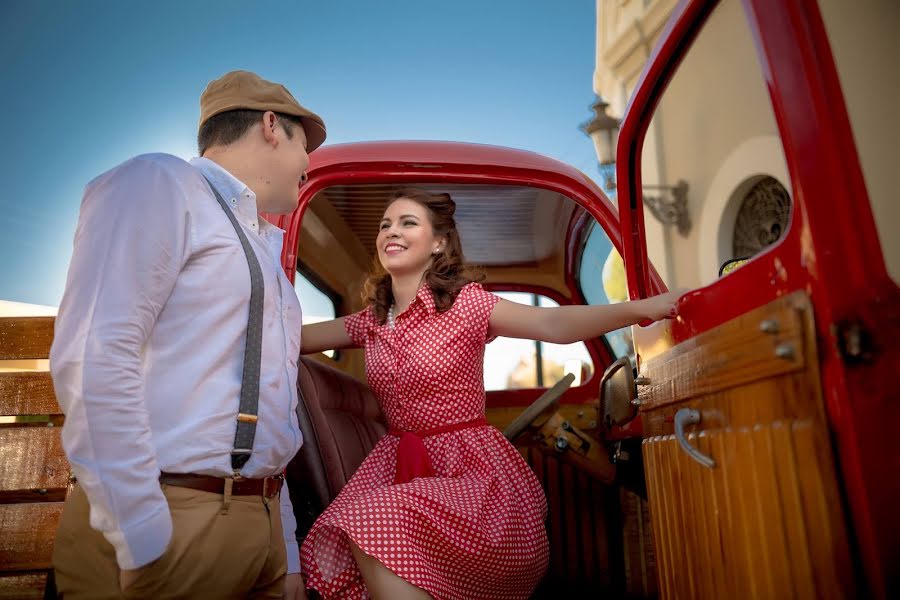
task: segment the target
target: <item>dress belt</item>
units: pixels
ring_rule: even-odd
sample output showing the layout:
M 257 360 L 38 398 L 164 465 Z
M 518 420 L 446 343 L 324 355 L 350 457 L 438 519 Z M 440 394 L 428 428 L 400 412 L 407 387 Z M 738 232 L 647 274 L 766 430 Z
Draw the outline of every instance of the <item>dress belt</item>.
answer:
M 197 474 L 179 474 L 162 472 L 158 481 L 163 484 L 193 489 L 220 494 L 224 494 L 226 478 Z M 279 494 L 284 481 L 283 474 L 278 476 L 254 479 L 246 478 L 234 480 L 232 486 L 231 494 L 235 496 L 261 496 L 267 498 L 271 498 Z
M 445 433 L 486 426 L 488 425 L 487 420 L 482 417 L 471 421 L 446 425 L 430 429 L 417 431 L 406 431 L 393 428 L 388 431 L 389 435 L 400 438 L 397 449 L 397 461 L 394 484 L 407 483 L 418 477 L 434 477 L 434 471 L 424 444 L 423 438 Z

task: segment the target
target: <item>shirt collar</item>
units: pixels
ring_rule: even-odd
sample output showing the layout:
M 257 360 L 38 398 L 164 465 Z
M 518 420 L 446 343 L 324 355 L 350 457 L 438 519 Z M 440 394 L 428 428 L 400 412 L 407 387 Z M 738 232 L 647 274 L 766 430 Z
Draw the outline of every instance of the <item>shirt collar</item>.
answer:
M 265 233 L 272 229 L 282 231 L 259 217 L 255 193 L 245 184 L 217 163 L 205 157 L 195 157 L 190 160 L 190 164 L 194 167 L 209 180 L 235 214 L 243 223 L 259 233 Z

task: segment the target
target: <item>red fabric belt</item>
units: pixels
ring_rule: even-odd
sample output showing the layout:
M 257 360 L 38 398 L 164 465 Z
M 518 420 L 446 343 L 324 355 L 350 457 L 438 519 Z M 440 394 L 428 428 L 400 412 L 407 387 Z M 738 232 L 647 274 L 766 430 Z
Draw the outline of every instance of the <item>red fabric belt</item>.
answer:
M 397 463 L 394 484 L 406 483 L 417 477 L 430 477 L 435 475 L 424 444 L 423 438 L 446 433 L 484 426 L 488 425 L 487 420 L 483 417 L 471 421 L 446 425 L 431 429 L 414 432 L 391 428 L 387 434 L 400 438 L 397 450 Z

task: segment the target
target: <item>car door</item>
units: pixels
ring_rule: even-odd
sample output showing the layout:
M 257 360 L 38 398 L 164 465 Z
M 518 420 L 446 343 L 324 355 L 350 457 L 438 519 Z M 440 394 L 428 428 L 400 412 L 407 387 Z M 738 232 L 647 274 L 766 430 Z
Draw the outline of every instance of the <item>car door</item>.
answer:
M 891 439 L 900 421 L 895 384 L 889 380 L 898 367 L 898 291 L 886 268 L 825 27 L 815 2 L 799 0 L 692 0 L 678 5 L 633 93 L 619 136 L 617 174 L 625 262 L 632 299 L 658 292 L 646 268 L 656 238 L 664 238 L 663 250 L 705 264 L 722 246 L 723 231 L 733 232 L 736 252 L 744 207 L 771 208 L 788 199 L 790 208 L 786 232 L 771 227 L 773 244 L 757 247 L 747 263 L 721 278 L 687 277 L 704 285 L 682 298 L 677 321 L 633 330 L 639 366 L 639 402 L 644 424 L 644 457 L 662 598 L 804 598 L 889 597 L 897 592 L 900 526 L 894 507 L 898 500 L 898 453 Z M 700 233 L 694 247 L 645 220 L 644 204 L 677 178 L 688 183 Z M 712 219 L 704 216 L 718 202 L 723 208 Z M 750 78 L 759 85 L 744 92 Z

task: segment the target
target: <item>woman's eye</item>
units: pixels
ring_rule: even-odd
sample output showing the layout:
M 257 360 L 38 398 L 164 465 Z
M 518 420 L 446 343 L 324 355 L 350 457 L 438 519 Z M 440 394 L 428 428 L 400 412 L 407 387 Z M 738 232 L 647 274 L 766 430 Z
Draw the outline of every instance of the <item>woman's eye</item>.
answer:
M 408 221 L 404 221 L 403 224 L 405 226 L 415 226 L 417 223 L 415 221 L 407 220 Z
M 379 226 L 380 230 L 384 230 L 388 228 L 390 224 L 384 223 Z

